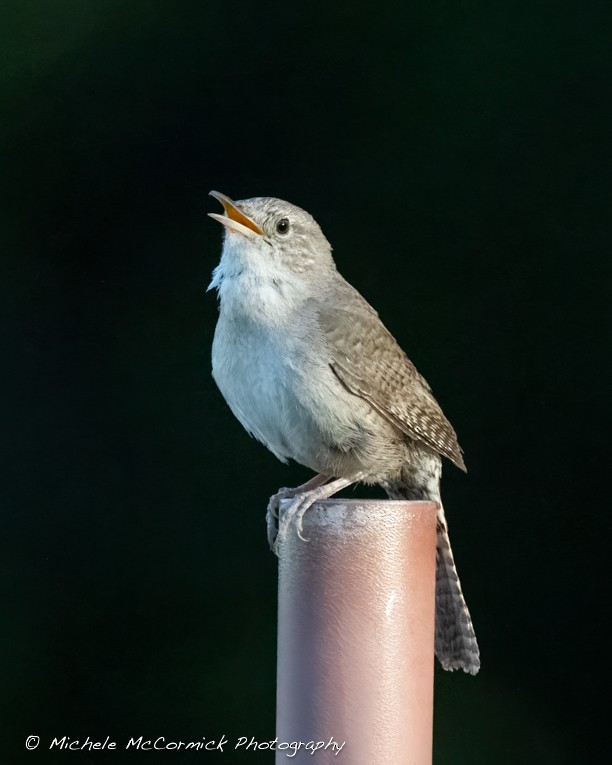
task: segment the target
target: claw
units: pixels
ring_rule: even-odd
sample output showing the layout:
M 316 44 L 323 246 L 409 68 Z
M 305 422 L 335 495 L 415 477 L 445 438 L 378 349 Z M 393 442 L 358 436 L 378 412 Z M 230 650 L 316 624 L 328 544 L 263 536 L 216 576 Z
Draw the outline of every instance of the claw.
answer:
M 266 517 L 267 537 L 270 548 L 274 550 L 274 543 L 277 536 L 277 518 L 269 508 Z
M 305 542 L 309 542 L 309 539 L 303 536 L 303 517 L 305 513 L 309 506 L 298 509 L 295 514 L 295 518 L 296 532 L 299 539 Z
M 274 550 L 277 554 L 287 535 L 290 525 L 294 522 L 297 535 L 299 539 L 305 542 L 310 541 L 303 534 L 303 517 L 305 513 L 311 505 L 310 497 L 306 495 L 302 495 L 295 498 L 293 502 L 287 508 L 284 513 L 280 523 L 278 533 L 275 540 L 274 546 Z
M 299 539 L 304 542 L 310 542 L 309 538 L 304 537 L 302 533 L 301 524 L 296 528 L 296 532 Z
M 319 474 L 305 484 L 295 489 L 280 489 L 278 493 L 271 497 L 268 506 L 267 520 L 268 530 L 268 540 L 272 549 L 277 556 L 286 537 L 290 524 L 294 521 L 297 537 L 304 542 L 310 541 L 303 534 L 303 517 L 306 512 L 316 501 L 328 498 L 341 489 L 362 478 L 361 472 L 348 477 L 336 479 L 330 482 L 327 476 Z M 293 498 L 280 519 L 277 531 L 275 519 L 279 518 L 280 500 Z

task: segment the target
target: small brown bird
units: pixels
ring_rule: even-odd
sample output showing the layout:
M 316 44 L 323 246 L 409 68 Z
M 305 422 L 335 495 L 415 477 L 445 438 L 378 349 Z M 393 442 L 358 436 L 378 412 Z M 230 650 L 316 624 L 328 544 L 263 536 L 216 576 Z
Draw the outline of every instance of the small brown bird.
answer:
M 391 499 L 428 500 L 438 502 L 435 652 L 444 669 L 477 673 L 481 664 L 473 627 L 457 575 L 440 495 L 441 457 L 446 457 L 463 471 L 466 467 L 455 434 L 427 384 L 366 300 L 338 273 L 327 241 L 315 220 L 305 211 L 283 200 L 264 197 L 235 202 L 220 192 L 210 193 L 223 204 L 225 215 L 210 214 L 226 227 L 222 255 L 209 288 L 217 288 L 221 307 L 212 350 L 213 376 L 231 409 L 243 426 L 284 462 L 290 458 L 317 472 L 314 478 L 296 489 L 281 489 L 270 501 L 267 518 L 269 540 L 277 551 L 292 521 L 301 535 L 301 518 L 310 505 L 356 482 L 381 485 Z M 277 533 L 278 503 L 282 498 L 294 498 L 282 518 Z

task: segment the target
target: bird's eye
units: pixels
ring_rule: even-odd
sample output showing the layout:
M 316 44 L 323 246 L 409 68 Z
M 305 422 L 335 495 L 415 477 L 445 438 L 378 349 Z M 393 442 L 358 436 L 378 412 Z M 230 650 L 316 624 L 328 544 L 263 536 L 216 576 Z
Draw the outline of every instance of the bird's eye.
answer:
M 283 235 L 288 233 L 290 226 L 289 219 L 283 218 L 278 221 L 276 225 L 276 229 L 277 233 Z

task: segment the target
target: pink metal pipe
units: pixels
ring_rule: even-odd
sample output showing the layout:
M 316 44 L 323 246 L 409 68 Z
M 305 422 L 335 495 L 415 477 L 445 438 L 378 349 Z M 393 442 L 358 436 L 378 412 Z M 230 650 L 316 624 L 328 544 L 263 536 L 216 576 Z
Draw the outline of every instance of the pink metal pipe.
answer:
M 279 570 L 279 594 L 276 763 L 308 763 L 320 765 L 342 762 L 352 765 L 431 765 L 432 755 L 436 516 L 436 504 L 425 502 L 330 499 L 316 504 L 304 515 L 304 536 L 310 541 L 302 542 L 292 527 L 282 547 Z M 298 749 L 282 746 L 298 742 L 304 745 Z

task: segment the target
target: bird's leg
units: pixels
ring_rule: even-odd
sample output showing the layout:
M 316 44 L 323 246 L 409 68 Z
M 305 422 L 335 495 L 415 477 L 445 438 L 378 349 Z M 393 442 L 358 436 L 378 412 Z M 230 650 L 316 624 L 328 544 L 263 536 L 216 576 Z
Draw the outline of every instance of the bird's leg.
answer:
M 297 534 L 300 539 L 307 541 L 302 534 L 302 521 L 304 513 L 316 502 L 330 497 L 334 494 L 361 479 L 362 473 L 357 473 L 347 477 L 333 480 L 317 487 L 296 495 L 292 503 L 287 507 L 282 516 L 273 549 L 278 556 L 280 547 L 286 537 L 290 523 L 295 521 Z
M 274 549 L 274 542 L 278 533 L 277 524 L 279 513 L 280 501 L 283 499 L 293 498 L 300 494 L 319 487 L 330 480 L 330 476 L 318 474 L 300 486 L 293 488 L 280 488 L 277 493 L 271 496 L 267 506 L 266 521 L 268 541 L 271 549 Z
M 323 474 L 317 474 L 300 486 L 293 488 L 280 488 L 277 493 L 271 496 L 268 505 L 268 511 L 272 513 L 273 517 L 277 519 L 281 500 L 296 497 L 297 495 L 319 487 L 331 480 L 331 477 Z

